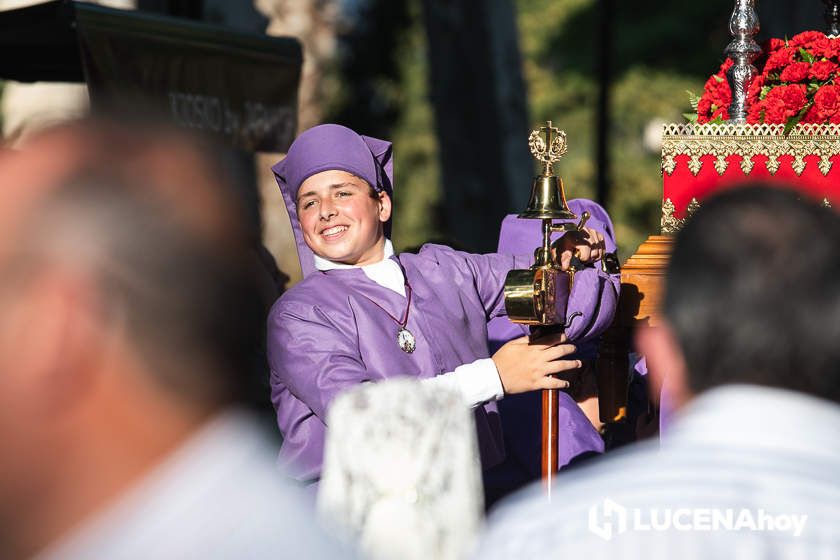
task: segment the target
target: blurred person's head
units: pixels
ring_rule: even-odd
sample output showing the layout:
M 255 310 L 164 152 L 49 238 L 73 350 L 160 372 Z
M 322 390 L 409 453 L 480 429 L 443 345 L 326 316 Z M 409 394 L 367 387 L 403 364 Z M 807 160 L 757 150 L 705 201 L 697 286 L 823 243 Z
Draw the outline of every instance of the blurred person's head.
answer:
M 659 377 L 668 376 L 669 387 L 679 405 L 698 393 L 726 384 L 750 384 L 793 390 L 840 402 L 840 228 L 840 217 L 834 211 L 803 199 L 792 190 L 752 184 L 708 199 L 677 236 L 667 272 L 663 314 L 665 319 L 663 327 L 640 330 L 637 340 L 641 351 L 645 353 L 652 374 Z
M 238 206 L 206 150 L 167 129 L 82 121 L 41 134 L 15 152 L 0 155 L 0 455 L 0 557 L 30 553 L 115 496 L 233 398 L 236 377 L 253 371 L 254 341 L 261 336 L 259 307 L 246 256 L 246 236 Z

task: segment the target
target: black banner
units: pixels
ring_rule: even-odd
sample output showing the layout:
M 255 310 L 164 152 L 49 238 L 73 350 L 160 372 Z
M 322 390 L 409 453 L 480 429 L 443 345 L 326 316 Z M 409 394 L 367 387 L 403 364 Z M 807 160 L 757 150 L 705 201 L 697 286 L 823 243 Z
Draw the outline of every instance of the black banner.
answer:
M 124 111 L 153 109 L 168 114 L 176 124 L 215 135 L 227 143 L 243 150 L 281 152 L 289 147 L 296 129 L 297 94 L 302 62 L 301 45 L 296 39 L 243 33 L 222 27 L 174 18 L 113 9 L 82 3 L 59 1 L 0 13 L 0 32 L 11 31 L 0 40 L 2 46 L 13 47 L 12 42 L 26 44 L 32 56 L 30 61 L 19 60 L 13 65 L 0 64 L 5 78 L 33 80 L 59 80 L 82 74 L 87 83 L 93 110 L 102 107 Z

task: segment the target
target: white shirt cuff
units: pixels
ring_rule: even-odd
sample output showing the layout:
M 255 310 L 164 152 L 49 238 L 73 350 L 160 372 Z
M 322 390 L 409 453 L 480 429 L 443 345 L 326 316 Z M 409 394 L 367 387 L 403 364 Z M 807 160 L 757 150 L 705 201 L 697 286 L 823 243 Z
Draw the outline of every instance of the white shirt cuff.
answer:
M 473 408 L 490 401 L 499 400 L 504 396 L 504 390 L 495 364 L 491 358 L 485 358 L 457 367 L 454 371 L 445 373 L 432 378 L 421 380 L 425 383 L 449 388 L 458 392 L 462 397 L 463 401 L 468 407 Z

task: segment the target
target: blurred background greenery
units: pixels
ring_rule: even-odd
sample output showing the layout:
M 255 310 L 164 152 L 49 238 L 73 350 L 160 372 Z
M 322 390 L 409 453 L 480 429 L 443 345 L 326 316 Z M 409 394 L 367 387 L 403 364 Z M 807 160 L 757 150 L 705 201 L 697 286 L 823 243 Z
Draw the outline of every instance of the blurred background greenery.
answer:
M 247 32 L 294 36 L 302 42 L 305 62 L 299 92 L 299 126 L 301 130 L 322 122 L 340 122 L 368 135 L 392 139 L 395 145 L 396 192 L 393 240 L 399 251 L 431 240 L 442 241 L 473 250 L 493 249 L 501 215 L 522 210 L 530 188 L 527 131 L 550 119 L 568 133 L 569 151 L 558 166 L 569 198 L 586 197 L 605 202 L 615 224 L 622 261 L 650 234 L 658 233 L 661 198 L 659 139 L 663 122 L 681 121 L 689 108 L 687 91 L 700 92 L 705 79 L 718 68 L 730 36 L 727 26 L 734 0 L 683 2 L 659 0 L 256 0 L 235 3 L 219 0 L 96 0 L 106 4 L 130 5 L 139 10 L 224 25 Z M 267 166 L 281 155 L 269 154 L 257 159 L 265 243 L 294 282 L 299 276 L 287 220 Z M 763 38 L 788 36 L 806 29 L 822 29 L 823 1 L 762 0 L 759 10 Z M 13 141 L 24 118 L 5 118 L 4 137 Z M 599 164 L 599 123 L 607 140 L 605 165 Z M 39 0 L 0 0 L 0 8 L 16 7 Z M 598 105 L 605 90 L 607 105 Z M 486 138 L 508 138 L 494 144 Z M 4 97 L 3 113 L 10 110 Z
M 616 2 L 609 64 L 611 84 L 608 133 L 610 166 L 608 210 L 613 218 L 622 259 L 626 259 L 649 234 L 658 233 L 661 203 L 661 188 L 659 135 L 663 122 L 679 122 L 688 107 L 686 90 L 700 91 L 708 76 L 721 62 L 723 48 L 729 40 L 727 24 L 733 2 L 722 0 L 692 3 L 637 0 L 633 2 Z M 518 26 L 529 96 L 530 118 L 534 122 L 552 118 L 568 131 L 571 149 L 560 167 L 570 197 L 594 198 L 596 169 L 595 148 L 597 76 L 596 43 L 599 39 L 599 2 L 592 0 L 518 0 Z
M 622 260 L 626 259 L 648 235 L 658 232 L 661 196 L 659 137 L 662 123 L 682 120 L 681 114 L 689 108 L 687 90 L 701 91 L 705 78 L 719 66 L 729 35 L 727 27 L 732 0 L 713 0 L 695 3 L 638 0 L 614 3 L 610 67 L 609 176 L 610 196 L 608 209 L 614 221 Z M 398 249 L 416 246 L 427 240 L 449 238 L 440 207 L 444 202 L 433 111 L 429 100 L 427 43 L 420 0 L 355 2 L 352 31 L 341 35 L 336 67 L 343 90 L 335 95 L 327 118 L 394 139 L 397 181 L 394 241 Z M 566 183 L 567 197 L 596 197 L 596 114 L 598 87 L 598 45 L 602 2 L 595 0 L 519 0 L 515 2 L 519 46 L 528 99 L 528 122 L 535 126 L 549 118 L 568 133 L 570 149 L 557 168 Z M 383 50 L 359 47 L 367 41 Z M 517 188 L 530 190 L 527 180 Z M 388 25 L 376 25 L 376 21 L 389 21 Z

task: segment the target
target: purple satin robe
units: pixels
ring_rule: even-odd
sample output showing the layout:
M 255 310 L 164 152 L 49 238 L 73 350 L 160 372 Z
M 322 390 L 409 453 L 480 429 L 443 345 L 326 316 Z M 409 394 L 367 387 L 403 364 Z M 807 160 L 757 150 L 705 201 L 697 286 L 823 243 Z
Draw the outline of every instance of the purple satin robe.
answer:
M 361 268 L 339 269 L 313 273 L 282 296 L 271 310 L 268 325 L 268 356 L 271 369 L 272 398 L 284 440 L 280 453 L 280 463 L 302 482 L 316 481 L 320 475 L 326 427 L 324 422 L 329 405 L 338 393 L 359 383 L 403 376 L 423 379 L 453 370 L 460 365 L 488 357 L 487 321 L 504 315 L 504 279 L 510 268 L 528 268 L 533 257 L 494 254 L 482 255 L 462 253 L 443 246 L 425 245 L 419 254 L 403 254 L 398 257 L 413 292 L 407 327 L 417 339 L 417 349 L 409 355 L 396 345 L 397 322 L 405 312 L 407 299 L 367 278 Z M 590 313 L 573 324 L 581 339 L 594 336 L 591 314 L 605 281 L 600 270 L 589 269 L 578 274 L 569 302 L 569 314 L 577 310 Z M 482 464 L 487 468 L 497 463 L 505 456 L 495 402 L 475 410 Z

